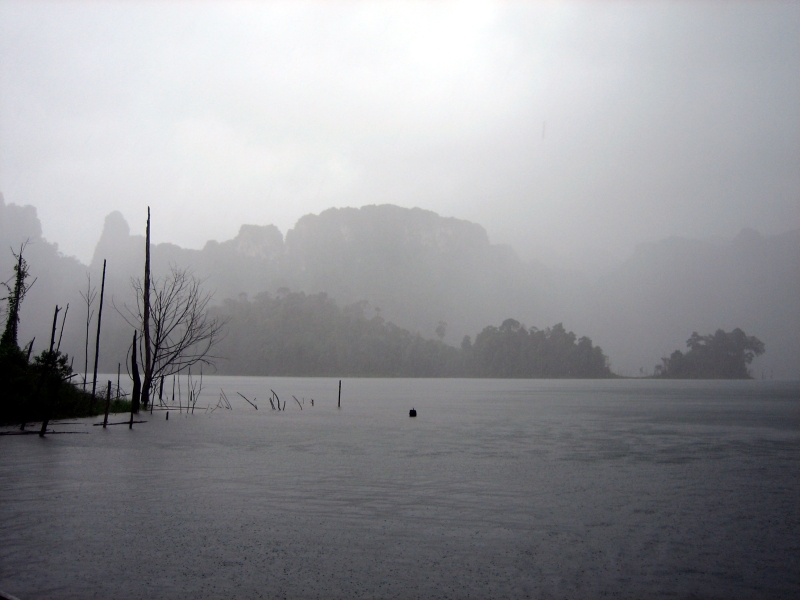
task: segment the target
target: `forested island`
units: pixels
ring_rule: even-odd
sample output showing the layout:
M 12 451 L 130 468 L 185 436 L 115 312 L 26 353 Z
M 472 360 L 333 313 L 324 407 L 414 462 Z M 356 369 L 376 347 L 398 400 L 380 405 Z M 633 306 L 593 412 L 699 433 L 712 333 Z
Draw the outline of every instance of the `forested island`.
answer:
M 669 358 L 662 358 L 662 364 L 655 366 L 655 377 L 670 379 L 753 379 L 747 368 L 756 356 L 762 355 L 765 351 L 764 343 L 755 336 L 748 336 L 741 329 L 737 328 L 729 333 L 721 329 L 712 334 L 702 336 L 694 331 L 686 343 L 689 351 L 685 354 L 679 350 L 674 351 Z

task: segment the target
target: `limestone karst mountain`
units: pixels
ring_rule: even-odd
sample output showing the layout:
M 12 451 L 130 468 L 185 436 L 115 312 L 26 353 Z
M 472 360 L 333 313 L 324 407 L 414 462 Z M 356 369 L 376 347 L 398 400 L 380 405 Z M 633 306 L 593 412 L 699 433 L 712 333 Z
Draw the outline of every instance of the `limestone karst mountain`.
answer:
M 217 299 L 277 291 L 282 288 L 310 293 L 325 292 L 342 304 L 366 301 L 386 319 L 431 337 L 441 322 L 446 322 L 445 339 L 457 344 L 465 334 L 473 335 L 478 328 L 524 309 L 525 315 L 541 317 L 543 324 L 558 318 L 554 298 L 564 287 L 555 284 L 556 275 L 539 264 L 522 262 L 510 247 L 491 244 L 484 229 L 476 224 L 452 218 L 443 218 L 429 211 L 385 205 L 327 210 L 320 214 L 303 216 L 284 238 L 274 226 L 244 225 L 234 240 L 209 242 L 200 250 L 187 250 L 167 243 L 154 246 L 152 254 L 154 273 L 165 273 L 170 263 L 189 267 L 215 291 Z M 126 283 L 143 261 L 144 237 L 130 234 L 118 212 L 109 215 L 92 263 L 93 272 L 99 270 L 103 256 L 117 265 L 119 283 Z

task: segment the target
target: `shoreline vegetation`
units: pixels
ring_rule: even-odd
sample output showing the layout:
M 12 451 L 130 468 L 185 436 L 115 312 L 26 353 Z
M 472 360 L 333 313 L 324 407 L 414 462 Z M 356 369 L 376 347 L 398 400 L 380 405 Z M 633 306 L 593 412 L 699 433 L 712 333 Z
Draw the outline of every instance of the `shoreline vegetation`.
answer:
M 62 310 L 60 306 L 55 307 L 49 347 L 31 360 L 33 339 L 23 348 L 19 347 L 18 338 L 19 312 L 23 300 L 32 283 L 28 283 L 28 265 L 23 256 L 25 245 L 17 252 L 13 252 L 16 263 L 14 267 L 13 286 L 8 282 L 3 283 L 7 291 L 6 323 L 0 342 L 0 384 L 3 388 L 0 406 L 0 424 L 19 424 L 24 431 L 27 423 L 42 422 L 40 435 L 45 435 L 50 419 L 58 419 L 97 416 L 106 413 L 130 412 L 130 402 L 123 397 L 117 384 L 116 397 L 112 397 L 110 381 L 107 388 L 106 402 L 97 401 L 96 394 L 86 391 L 87 382 L 85 377 L 80 388 L 71 381 L 77 374 L 73 372 L 72 363 L 68 355 L 60 351 L 61 340 L 69 306 L 64 309 L 59 333 L 59 314 Z

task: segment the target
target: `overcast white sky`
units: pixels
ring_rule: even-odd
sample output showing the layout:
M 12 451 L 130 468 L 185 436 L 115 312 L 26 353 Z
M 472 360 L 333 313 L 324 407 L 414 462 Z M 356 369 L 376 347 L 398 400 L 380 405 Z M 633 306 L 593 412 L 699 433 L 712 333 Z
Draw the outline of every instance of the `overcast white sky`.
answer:
M 332 207 L 384 203 L 421 207 L 484 224 L 494 242 L 512 244 L 522 256 L 588 268 L 610 264 L 628 255 L 636 243 L 674 235 L 731 236 L 747 225 L 771 234 L 800 226 L 800 3 L 622 2 L 441 3 L 371 2 L 21 2 L 0 1 L 0 189 L 9 203 L 36 205 L 47 237 L 67 253 L 88 261 L 108 212 L 121 209 L 135 232 L 143 231 L 146 205 L 153 206 L 155 239 L 192 247 L 233 237 L 242 223 L 275 224 L 284 232 L 302 215 Z

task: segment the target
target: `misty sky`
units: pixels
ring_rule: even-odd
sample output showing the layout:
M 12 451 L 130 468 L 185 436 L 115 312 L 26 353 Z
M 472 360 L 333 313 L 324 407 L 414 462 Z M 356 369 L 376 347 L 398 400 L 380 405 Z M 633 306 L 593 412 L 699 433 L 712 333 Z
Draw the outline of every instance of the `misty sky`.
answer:
M 800 226 L 800 3 L 460 3 L 30 2 L 0 1 L 0 188 L 7 202 L 36 205 L 48 240 L 88 262 L 107 213 L 120 209 L 137 233 L 144 230 L 145 206 L 153 206 L 155 240 L 200 248 L 206 240 L 233 238 L 241 223 L 276 224 L 284 233 L 301 215 L 330 207 L 385 203 L 421 207 L 483 224 L 494 242 L 512 243 L 522 256 L 586 269 L 612 264 L 630 253 L 636 243 L 674 235 L 731 236 L 747 225 L 772 234 Z

